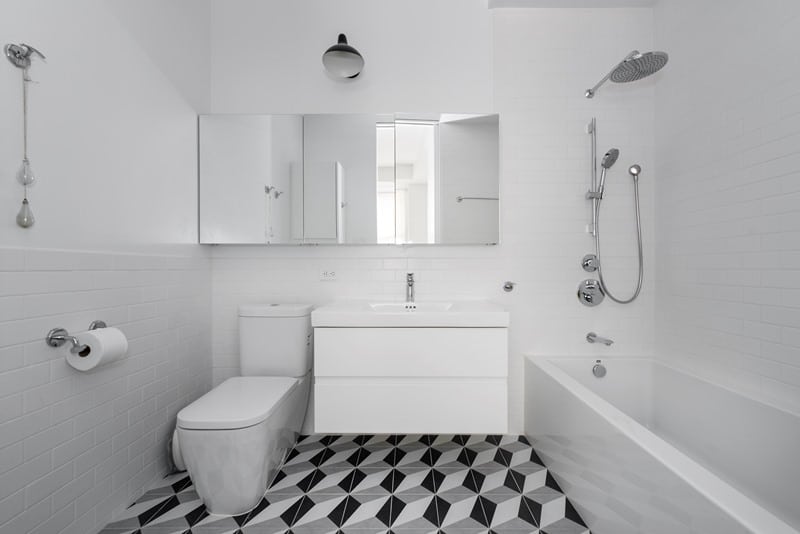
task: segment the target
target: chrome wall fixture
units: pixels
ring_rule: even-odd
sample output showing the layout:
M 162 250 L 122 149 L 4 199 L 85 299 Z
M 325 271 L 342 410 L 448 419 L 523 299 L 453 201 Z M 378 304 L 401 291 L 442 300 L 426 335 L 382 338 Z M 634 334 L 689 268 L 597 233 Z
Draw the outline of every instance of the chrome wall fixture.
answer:
M 21 207 L 16 217 L 16 224 L 23 228 L 29 228 L 36 222 L 28 199 L 28 187 L 34 184 L 36 178 L 31 166 L 28 156 L 28 85 L 31 81 L 29 74 L 29 69 L 31 65 L 33 56 L 37 56 L 44 61 L 45 56 L 33 46 L 22 43 L 20 44 L 5 44 L 4 51 L 6 56 L 10 63 L 22 71 L 23 117 L 23 160 L 16 174 L 16 179 L 24 189 L 24 195 Z
M 577 293 L 579 301 L 585 305 L 591 307 L 599 305 L 605 299 L 605 294 L 599 281 L 594 279 L 586 279 L 580 282 Z
M 618 83 L 626 83 L 635 81 L 649 76 L 659 71 L 667 64 L 669 57 L 667 53 L 659 51 L 642 53 L 637 50 L 631 52 L 599 81 L 594 87 L 585 91 L 585 98 L 593 98 L 600 87 L 609 79 L 613 82 Z
M 595 377 L 599 378 L 603 378 L 607 373 L 606 367 L 603 365 L 601 360 L 596 360 L 595 364 L 593 365 L 592 372 Z
M 460 203 L 465 200 L 480 200 L 499 201 L 499 197 L 475 197 L 461 196 L 457 196 L 456 199 L 457 202 Z
M 601 169 L 599 184 L 596 177 L 596 138 L 597 132 L 596 119 L 592 118 L 586 131 L 592 136 L 592 171 L 590 188 L 584 197 L 592 203 L 592 220 L 589 226 L 589 233 L 594 237 L 595 247 L 595 254 L 586 254 L 581 261 L 581 266 L 585 272 L 598 272 L 599 281 L 585 280 L 579 285 L 578 296 L 582 303 L 591 306 L 597 305 L 603 299 L 595 293 L 592 299 L 587 300 L 587 282 L 597 283 L 599 293 L 618 303 L 625 304 L 629 303 L 636 299 L 640 293 L 643 281 L 643 251 L 638 181 L 641 170 L 641 166 L 634 164 L 629 169 L 629 173 L 633 180 L 635 205 L 635 220 L 637 232 L 638 260 L 638 277 L 636 289 L 631 297 L 626 299 L 619 298 L 610 291 L 604 279 L 601 257 L 599 222 L 601 205 L 603 200 L 607 173 L 619 158 L 620 152 L 617 148 L 611 148 L 600 161 Z
M 327 49 L 322 58 L 323 65 L 328 72 L 335 77 L 352 79 L 357 77 L 363 69 L 365 63 L 362 55 L 352 46 L 348 44 L 346 35 L 342 33 L 338 37 L 337 43 Z
M 70 351 L 74 354 L 81 356 L 85 356 L 89 353 L 86 352 L 87 346 L 81 344 L 75 336 L 70 335 L 66 329 L 58 327 L 50 330 L 46 336 L 45 341 L 49 347 L 58 348 L 68 342 L 72 344 Z M 101 320 L 94 320 L 90 325 L 88 330 L 94 330 L 107 327 L 107 324 Z
M 587 342 L 592 344 L 596 343 L 600 343 L 608 346 L 613 345 L 614 341 L 608 338 L 601 337 L 594 332 L 589 332 L 586 336 Z
M 272 206 L 273 199 L 277 201 L 284 192 L 278 190 L 276 186 L 264 185 L 265 203 L 265 242 L 269 244 L 273 242 L 275 238 L 272 221 L 272 215 L 273 211 Z

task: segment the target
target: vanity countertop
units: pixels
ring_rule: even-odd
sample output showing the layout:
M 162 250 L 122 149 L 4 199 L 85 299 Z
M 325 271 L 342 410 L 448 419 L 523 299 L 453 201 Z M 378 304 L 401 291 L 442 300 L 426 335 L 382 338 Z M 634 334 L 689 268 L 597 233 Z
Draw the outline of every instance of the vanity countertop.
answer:
M 428 327 L 451 328 L 506 328 L 509 324 L 509 313 L 499 305 L 485 301 L 421 301 L 413 303 L 397 302 L 375 302 L 354 300 L 336 302 L 318 307 L 312 313 L 312 327 L 342 327 L 423 328 Z

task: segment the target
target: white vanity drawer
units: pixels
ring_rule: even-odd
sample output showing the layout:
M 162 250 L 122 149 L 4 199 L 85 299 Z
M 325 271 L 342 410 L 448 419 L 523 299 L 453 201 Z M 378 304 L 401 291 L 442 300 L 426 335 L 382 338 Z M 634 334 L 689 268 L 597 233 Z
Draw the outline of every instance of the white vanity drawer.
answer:
M 507 382 L 505 378 L 474 379 L 371 378 L 367 379 L 327 378 L 315 378 L 315 432 L 320 433 L 490 433 L 507 433 Z
M 317 327 L 314 333 L 314 375 L 321 377 L 508 377 L 507 328 L 321 328 Z

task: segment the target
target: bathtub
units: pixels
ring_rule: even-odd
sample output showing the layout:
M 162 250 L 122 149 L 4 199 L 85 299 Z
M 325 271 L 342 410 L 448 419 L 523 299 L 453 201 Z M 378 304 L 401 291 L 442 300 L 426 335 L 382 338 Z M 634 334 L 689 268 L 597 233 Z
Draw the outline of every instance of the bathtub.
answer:
M 653 360 L 638 358 L 604 358 L 607 375 L 599 379 L 592 374 L 593 358 L 527 358 L 525 364 L 525 431 L 552 474 L 587 523 L 593 534 L 666 534 L 689 533 L 716 534 L 797 534 L 800 527 L 800 418 Z

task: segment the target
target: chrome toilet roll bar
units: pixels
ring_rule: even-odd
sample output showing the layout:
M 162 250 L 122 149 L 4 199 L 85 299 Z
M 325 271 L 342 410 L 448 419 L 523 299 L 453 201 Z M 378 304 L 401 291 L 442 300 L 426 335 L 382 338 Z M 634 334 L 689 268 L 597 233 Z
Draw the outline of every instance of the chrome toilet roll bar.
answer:
M 85 345 L 81 345 L 75 336 L 71 336 L 66 329 L 59 327 L 49 331 L 45 339 L 48 346 L 55 348 L 62 346 L 67 342 L 71 342 L 72 346 L 70 350 L 71 352 L 80 356 L 85 356 L 89 354 L 86 352 L 87 346 Z M 88 330 L 93 330 L 101 328 L 106 328 L 107 324 L 101 320 L 94 320 L 90 325 Z

